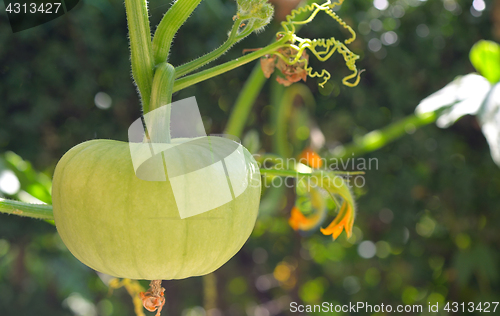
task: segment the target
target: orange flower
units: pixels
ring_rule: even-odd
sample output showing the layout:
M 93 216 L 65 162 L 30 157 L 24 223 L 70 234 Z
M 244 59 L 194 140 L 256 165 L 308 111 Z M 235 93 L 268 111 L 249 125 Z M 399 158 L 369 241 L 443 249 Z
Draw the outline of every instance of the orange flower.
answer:
M 291 211 L 289 220 L 289 224 L 294 230 L 307 231 L 313 230 L 315 228 L 324 220 L 324 212 L 317 212 L 313 215 L 308 217 L 304 216 L 300 210 L 295 206 L 294 206 Z
M 315 169 L 320 168 L 323 164 L 323 162 L 321 158 L 314 150 L 309 147 L 306 147 L 302 152 L 299 157 L 299 162 L 301 162 L 305 161 L 306 164 Z
M 290 217 L 289 220 L 289 224 L 294 230 L 298 230 L 302 224 L 307 222 L 307 219 L 300 211 L 296 206 L 294 206 L 291 211 Z
M 309 187 L 309 195 L 314 213 L 310 215 L 306 216 L 298 209 L 300 208 L 294 206 L 291 211 L 289 222 L 290 226 L 295 230 L 306 232 L 314 230 L 319 228 L 324 235 L 332 235 L 334 240 L 338 238 L 344 229 L 349 239 L 352 235 L 352 231 L 355 217 L 355 205 L 352 193 L 345 181 L 340 177 L 332 173 L 322 171 L 313 173 L 322 177 L 317 184 Z M 320 227 L 327 217 L 328 209 L 325 197 L 326 191 L 336 201 L 335 195 L 343 199 L 339 211 L 332 222 L 325 228 Z
M 321 232 L 325 235 L 332 235 L 334 241 L 342 232 L 345 229 L 348 238 L 351 238 L 355 214 L 351 204 L 344 202 L 339 212 L 332 223 L 327 227 L 325 229 L 321 228 Z

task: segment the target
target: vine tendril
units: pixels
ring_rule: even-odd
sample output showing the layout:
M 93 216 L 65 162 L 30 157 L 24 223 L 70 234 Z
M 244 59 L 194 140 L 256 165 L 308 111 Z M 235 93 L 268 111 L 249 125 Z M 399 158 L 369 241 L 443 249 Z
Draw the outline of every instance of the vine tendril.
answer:
M 291 41 L 285 46 L 294 50 L 294 56 L 285 56 L 282 52 L 277 51 L 272 54 L 278 57 L 290 66 L 302 63 L 302 67 L 309 77 L 316 77 L 324 80 L 318 84 L 324 88 L 324 84 L 331 78 L 331 74 L 324 68 L 319 72 L 314 70 L 309 65 L 308 58 L 304 58 L 304 53 L 306 49 L 316 57 L 319 61 L 323 62 L 327 60 L 336 52 L 342 55 L 348 69 L 353 73 L 343 78 L 342 83 L 347 86 L 352 87 L 356 86 L 360 80 L 360 75 L 363 71 L 358 70 L 355 63 L 360 57 L 349 50 L 346 45 L 352 43 L 356 38 L 356 34 L 353 29 L 338 16 L 332 9 L 342 4 L 344 0 L 333 3 L 329 0 L 322 4 L 313 3 L 293 10 L 291 12 L 282 23 L 283 31 L 277 33 L 277 38 L 288 37 Z M 334 38 L 310 39 L 300 37 L 295 34 L 296 30 L 295 25 L 302 25 L 310 23 L 316 17 L 319 12 L 324 12 L 338 23 L 352 35 L 343 42 Z M 305 13 L 310 13 L 306 19 L 302 20 L 296 20 L 297 16 Z M 348 81 L 355 78 L 353 83 Z

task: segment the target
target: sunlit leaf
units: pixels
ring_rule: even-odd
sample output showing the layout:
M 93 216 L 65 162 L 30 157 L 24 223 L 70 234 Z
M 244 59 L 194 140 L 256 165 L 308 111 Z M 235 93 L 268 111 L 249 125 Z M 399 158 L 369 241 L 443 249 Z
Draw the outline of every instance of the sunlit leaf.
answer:
M 490 147 L 490 150 L 492 157 L 496 164 L 500 166 L 500 84 L 497 84 L 492 88 L 478 114 L 479 122 L 480 122 L 482 131 Z
M 494 84 L 500 81 L 500 45 L 496 43 L 491 41 L 481 40 L 475 44 L 472 48 L 470 52 L 470 60 L 472 64 L 482 76 L 484 76 L 490 82 Z
M 432 94 L 420 102 L 416 109 L 416 114 L 420 115 L 433 112 L 437 112 L 439 117 L 436 123 L 439 127 L 444 128 L 448 127 L 464 115 L 474 115 L 478 113 L 491 87 L 490 83 L 482 76 L 475 74 L 469 74 L 464 76 L 460 76 L 440 90 Z
M 421 115 L 434 112 L 439 116 L 436 124 L 443 129 L 453 124 L 456 120 L 465 115 L 477 115 L 483 133 L 489 144 L 492 157 L 496 164 L 500 166 L 500 89 L 499 84 L 492 87 L 490 83 L 482 76 L 475 74 L 469 74 L 469 75 L 458 77 L 442 89 L 431 95 L 420 102 L 416 109 L 417 115 Z

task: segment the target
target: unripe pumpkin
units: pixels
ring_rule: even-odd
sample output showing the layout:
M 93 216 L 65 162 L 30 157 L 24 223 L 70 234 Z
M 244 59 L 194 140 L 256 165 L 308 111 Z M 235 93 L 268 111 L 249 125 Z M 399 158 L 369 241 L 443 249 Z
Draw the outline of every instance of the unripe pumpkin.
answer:
M 53 183 L 53 207 L 56 226 L 63 241 L 73 255 L 86 265 L 97 271 L 122 278 L 156 280 L 179 279 L 207 274 L 219 268 L 238 252 L 248 238 L 254 226 L 258 211 L 260 196 L 260 178 L 258 166 L 249 152 L 242 147 L 250 184 L 244 192 L 228 203 L 198 215 L 181 219 L 175 201 L 173 192 L 169 181 L 147 181 L 139 179 L 134 172 L 128 143 L 110 140 L 92 140 L 73 147 L 60 159 L 55 171 Z M 186 156 L 186 163 L 200 163 L 201 155 Z

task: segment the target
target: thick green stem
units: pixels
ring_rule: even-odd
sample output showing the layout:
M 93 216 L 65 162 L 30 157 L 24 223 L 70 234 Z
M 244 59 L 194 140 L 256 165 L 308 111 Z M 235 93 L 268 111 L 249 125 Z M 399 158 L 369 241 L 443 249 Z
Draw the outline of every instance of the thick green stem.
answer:
M 175 80 L 175 69 L 171 64 L 165 63 L 160 63 L 156 69 L 152 88 L 150 109 L 151 111 L 170 104 L 172 100 L 173 85 Z M 171 139 L 170 132 L 170 115 L 171 107 L 167 106 L 164 118 L 160 116 L 155 118 L 164 120 L 163 122 L 159 122 L 153 125 L 156 126 L 161 126 L 160 130 L 153 131 L 149 130 L 149 136 L 153 138 L 153 134 L 157 135 L 152 140 L 169 143 Z
M 167 61 L 173 39 L 178 30 L 191 14 L 201 1 L 202 0 L 177 0 L 167 12 L 162 19 L 156 30 L 153 40 L 153 46 L 154 60 L 155 64 L 160 64 Z
M 327 158 L 336 159 L 361 155 L 365 153 L 374 151 L 399 138 L 411 131 L 419 127 L 432 123 L 437 119 L 437 115 L 432 112 L 424 115 L 411 115 L 389 125 L 379 130 L 375 130 L 365 135 L 351 143 L 335 148 L 333 154 Z
M 13 214 L 15 215 L 47 220 L 54 220 L 52 206 L 48 205 L 40 204 L 33 204 L 25 203 L 17 201 L 9 200 L 0 198 L 0 213 Z
M 153 78 L 153 71 L 154 65 L 152 52 L 151 35 L 149 23 L 147 4 L 147 0 L 125 0 L 126 13 L 129 31 L 132 69 L 132 74 L 140 94 L 144 111 L 147 112 L 149 109 L 149 103 Z
M 170 104 L 172 101 L 173 85 L 174 85 L 176 69 L 170 64 L 166 63 L 162 63 L 157 66 L 155 73 L 152 89 L 151 98 L 151 102 L 150 111 L 154 110 L 164 105 Z
M 286 46 L 287 41 L 289 41 L 288 37 L 284 37 L 276 42 L 259 50 L 236 59 L 218 66 L 213 67 L 195 74 L 176 80 L 174 86 L 174 92 L 185 88 L 200 82 L 211 78 L 233 69 L 241 66 L 259 58 L 263 56 L 271 53 L 282 47 Z
M 261 68 L 260 65 L 256 65 L 252 71 L 236 101 L 236 102 L 226 127 L 225 133 L 233 135 L 239 138 L 241 138 L 242 133 L 253 105 L 257 96 L 261 90 L 266 80 Z

